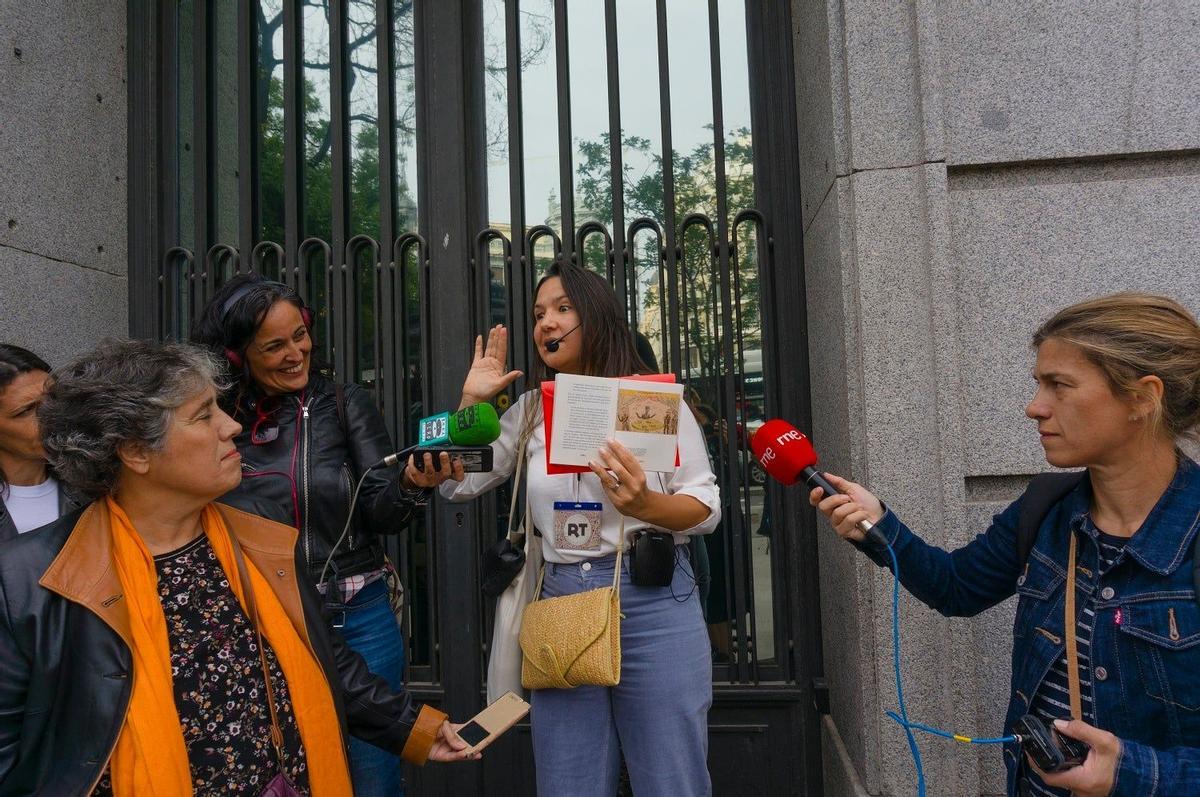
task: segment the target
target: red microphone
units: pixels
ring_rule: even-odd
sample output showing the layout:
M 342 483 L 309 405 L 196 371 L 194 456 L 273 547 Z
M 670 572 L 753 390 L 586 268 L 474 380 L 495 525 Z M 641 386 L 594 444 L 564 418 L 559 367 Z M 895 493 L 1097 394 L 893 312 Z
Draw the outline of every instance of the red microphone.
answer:
M 789 487 L 802 477 L 810 488 L 820 487 L 828 497 L 840 492 L 830 484 L 823 474 L 814 467 L 818 462 L 818 457 L 808 438 L 791 424 L 781 419 L 772 419 L 763 424 L 752 437 L 750 442 L 753 453 L 763 468 L 776 480 Z M 864 519 L 855 525 L 874 542 L 885 547 L 887 543 L 886 538 L 868 521 Z

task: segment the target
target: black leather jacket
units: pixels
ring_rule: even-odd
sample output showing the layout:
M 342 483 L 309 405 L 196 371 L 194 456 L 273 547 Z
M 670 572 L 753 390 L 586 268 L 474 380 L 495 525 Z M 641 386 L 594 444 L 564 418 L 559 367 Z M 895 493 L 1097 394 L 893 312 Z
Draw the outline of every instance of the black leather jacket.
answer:
M 89 507 L 64 516 L 54 523 L 0 545 L 0 794 L 69 796 L 90 794 L 108 762 L 124 723 L 131 692 L 128 609 L 112 562 L 111 533 L 102 513 Z M 406 692 L 393 693 L 386 681 L 371 674 L 364 663 L 329 626 L 319 596 L 306 579 L 295 577 L 301 562 L 291 528 L 226 507 L 220 507 L 227 525 L 250 561 L 265 574 L 303 640 L 307 640 L 330 683 L 345 745 L 350 734 L 421 764 L 429 752 L 423 735 L 435 730 L 443 715 L 427 706 L 419 714 Z
M 395 451 L 382 418 L 367 392 L 355 383 L 342 386 L 343 412 L 339 413 L 337 392 L 332 381 L 314 373 L 305 392 L 280 396 L 280 405 L 273 417 L 280 430 L 275 440 L 258 446 L 251 442 L 251 431 L 257 417 L 255 400 L 244 400 L 232 413 L 244 429 L 234 440 L 243 459 L 243 481 L 220 501 L 245 508 L 263 502 L 278 507 L 300 532 L 300 548 L 307 564 L 311 582 L 316 583 L 331 549 L 343 531 L 353 490 L 364 469 Z M 370 472 L 360 492 L 353 522 L 331 565 L 337 578 L 376 570 L 383 566 L 383 548 L 377 535 L 398 533 L 408 526 L 416 504 L 401 488 L 399 468 L 393 467 Z

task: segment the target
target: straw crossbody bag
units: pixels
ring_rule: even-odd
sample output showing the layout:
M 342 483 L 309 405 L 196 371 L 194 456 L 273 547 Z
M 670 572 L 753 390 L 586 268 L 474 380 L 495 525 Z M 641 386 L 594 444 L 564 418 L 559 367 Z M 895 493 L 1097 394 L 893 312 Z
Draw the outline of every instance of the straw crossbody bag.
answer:
M 620 623 L 620 585 L 622 550 L 617 548 L 613 585 L 583 592 L 540 600 L 544 569 L 543 565 L 532 601 L 525 608 L 521 626 L 520 643 L 523 655 L 521 674 L 522 686 L 528 689 L 562 689 L 585 685 L 614 686 L 619 683 L 621 667 Z M 624 519 L 618 539 L 624 540 Z

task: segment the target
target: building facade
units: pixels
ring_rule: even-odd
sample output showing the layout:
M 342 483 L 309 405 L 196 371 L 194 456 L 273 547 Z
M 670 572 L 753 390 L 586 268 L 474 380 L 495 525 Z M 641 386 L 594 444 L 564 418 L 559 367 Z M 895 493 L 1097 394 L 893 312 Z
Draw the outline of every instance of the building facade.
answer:
M 796 1 L 792 3 L 802 151 L 807 304 L 812 356 L 814 433 L 832 470 L 849 472 L 875 490 L 928 540 L 951 548 L 967 542 L 1046 465 L 1023 409 L 1032 394 L 1030 335 L 1039 322 L 1074 300 L 1124 289 L 1163 292 L 1200 311 L 1200 98 L 1194 54 L 1200 42 L 1200 7 L 1190 4 Z M 890 579 L 829 534 L 820 534 L 822 626 L 832 712 L 825 720 L 826 789 L 831 793 L 911 794 L 914 779 L 902 733 L 882 713 L 896 701 L 890 670 Z M 913 717 L 972 736 L 998 734 L 1008 691 L 1012 600 L 972 620 L 946 620 L 903 595 L 901 604 L 909 712 Z M 998 752 L 922 738 L 931 794 L 1003 794 L 1003 770 Z
M 761 417 L 784 416 L 810 428 L 825 467 L 868 484 L 930 542 L 964 544 L 1045 465 L 1023 408 L 1030 394 L 1030 331 L 1059 306 L 1120 288 L 1165 292 L 1200 312 L 1200 80 L 1200 9 L 1189 3 L 1002 4 L 817 0 L 639 4 L 597 0 L 452 2 L 174 2 L 9 3 L 0 8 L 0 150 L 0 336 L 60 361 L 105 334 L 178 337 L 211 288 L 231 272 L 252 267 L 295 283 L 322 312 L 321 338 L 340 376 L 371 385 L 399 443 L 422 410 L 456 400 L 472 332 L 501 319 L 522 330 L 529 282 L 557 255 L 606 272 L 659 354 L 727 424 L 716 462 L 737 507 L 719 544 L 725 608 L 709 617 L 715 647 L 711 766 L 717 794 L 906 794 L 916 782 L 902 733 L 883 713 L 896 705 L 890 665 L 890 579 L 816 521 L 798 493 L 754 483 L 741 447 Z M 438 504 L 398 549 L 414 601 L 407 620 L 414 690 L 463 717 L 479 706 L 489 609 L 473 586 L 476 553 L 501 520 L 493 503 L 466 510 Z M 901 622 L 910 715 L 972 736 L 997 734 L 1007 696 L 1012 602 L 970 620 L 946 620 L 903 595 Z M 930 794 L 991 795 L 1005 790 L 999 752 L 921 738 Z M 477 770 L 423 770 L 414 785 L 427 793 L 502 793 L 531 788 L 526 737 L 520 731 Z

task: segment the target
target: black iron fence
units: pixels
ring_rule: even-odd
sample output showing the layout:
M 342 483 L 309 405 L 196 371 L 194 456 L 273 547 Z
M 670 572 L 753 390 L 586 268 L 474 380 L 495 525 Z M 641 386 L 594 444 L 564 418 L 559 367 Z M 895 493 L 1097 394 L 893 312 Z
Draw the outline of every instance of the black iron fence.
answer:
M 511 360 L 524 366 L 534 356 L 528 308 L 532 289 L 548 262 L 568 257 L 603 274 L 623 298 L 630 327 L 657 332 L 662 370 L 678 374 L 704 427 L 723 496 L 725 517 L 717 534 L 703 541 L 709 572 L 706 607 L 715 651 L 714 679 L 732 684 L 792 680 L 790 658 L 776 654 L 791 646 L 790 631 L 775 608 L 775 583 L 789 576 L 774 572 L 770 551 L 771 526 L 763 475 L 748 453 L 748 438 L 762 415 L 770 376 L 746 357 L 755 354 L 746 337 L 761 342 L 762 272 L 772 269 L 771 242 L 763 215 L 750 208 L 735 215 L 728 240 L 719 239 L 716 226 L 703 214 L 689 214 L 669 238 L 659 221 L 641 216 L 628 224 L 625 250 L 617 251 L 606 226 L 592 221 L 576 229 L 572 256 L 564 254 L 562 238 L 548 225 L 529 229 L 519 248 L 539 256 L 514 256 L 514 243 L 500 230 L 488 227 L 475 237 L 475 255 L 467 265 L 469 290 L 465 343 L 497 322 L 510 327 Z M 360 382 L 371 391 L 398 448 L 413 442 L 416 422 L 430 404 L 427 387 L 429 336 L 436 333 L 428 315 L 429 252 L 423 237 L 407 232 L 386 249 L 369 236 L 355 236 L 339 253 L 319 238 L 304 239 L 291 259 L 278 242 L 260 241 L 244 260 L 235 246 L 217 243 L 200 258 L 183 246 L 165 252 L 158 277 L 161 338 L 182 338 L 216 288 L 238 272 L 253 271 L 293 286 L 314 310 L 314 338 L 335 379 Z M 419 522 L 391 550 L 410 587 L 410 608 L 405 620 L 414 680 L 438 682 L 433 546 L 427 545 L 427 529 Z M 500 515 L 483 527 L 501 533 L 507 519 Z M 492 541 L 486 530 L 476 542 L 482 548 Z M 490 613 L 479 619 L 489 639 Z M 681 243 L 671 250 L 663 243 L 670 238 Z M 510 404 L 511 395 L 499 399 L 501 410 Z M 648 315 L 661 323 L 646 325 Z
M 803 752 L 794 775 L 812 787 L 820 778 L 812 679 L 821 673 L 814 527 L 800 499 L 768 485 L 748 453 L 748 439 L 762 419 L 783 414 L 803 425 L 809 410 L 790 5 L 769 0 L 482 0 L 446 3 L 383 0 L 179 0 L 130 7 L 131 35 L 156 45 L 130 53 L 132 111 L 154 131 L 144 152 L 131 153 L 131 324 L 136 333 L 181 338 L 218 285 L 241 270 L 261 273 L 294 286 L 315 311 L 314 339 L 335 377 L 370 387 L 398 447 L 413 441 L 416 420 L 455 392 L 472 336 L 497 322 L 509 325 L 513 366 L 529 373 L 531 290 L 548 264 L 559 258 L 595 270 L 612 283 L 632 328 L 648 337 L 662 370 L 677 374 L 702 420 L 725 500 L 724 522 L 703 544 L 712 575 L 705 607 L 722 715 L 712 727 L 759 749 L 745 705 L 766 700 L 790 731 L 771 745 Z M 410 593 L 405 626 L 414 689 L 461 712 L 473 710 L 489 637 L 490 608 L 473 593 L 474 553 L 502 530 L 507 501 L 484 498 L 474 509 L 435 507 L 391 549 Z M 731 753 L 728 783 L 742 783 L 747 773 Z M 791 775 L 762 772 L 763 783 L 789 784 Z

